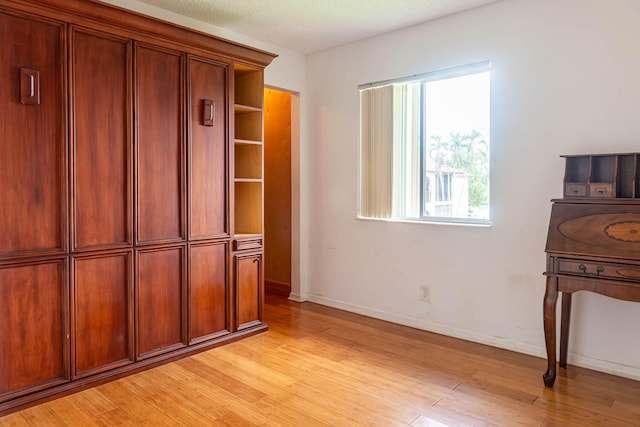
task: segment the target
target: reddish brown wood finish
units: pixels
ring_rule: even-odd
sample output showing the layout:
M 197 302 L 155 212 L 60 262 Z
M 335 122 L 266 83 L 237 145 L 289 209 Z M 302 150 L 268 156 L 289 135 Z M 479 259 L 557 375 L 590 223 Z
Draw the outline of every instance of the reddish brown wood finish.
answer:
M 42 254 L 64 252 L 66 248 L 66 177 L 65 108 L 63 59 L 65 55 L 63 25 L 41 22 L 0 13 L 0 110 L 2 114 L 0 121 L 0 158 L 2 162 L 0 169 L 0 199 L 2 206 L 0 217 L 0 257 L 38 252 Z M 25 105 L 20 103 L 20 70 L 23 67 L 39 71 L 40 103 L 36 105 Z
M 572 293 L 579 291 L 588 291 L 627 301 L 640 302 L 640 203 L 627 199 L 594 200 L 590 199 L 567 199 L 553 201 L 546 251 L 548 255 L 546 289 L 543 308 L 548 367 L 543 376 L 546 387 L 553 387 L 556 375 L 556 309 L 558 296 L 562 294 L 562 308 L 559 367 L 567 368 L 568 340 L 570 329 L 571 305 Z
M 72 83 L 74 115 L 73 149 L 72 216 L 74 223 L 72 229 L 73 249 L 93 249 L 131 244 L 132 217 L 131 212 L 131 148 L 130 139 L 130 70 L 131 42 L 94 34 L 74 31 L 72 45 Z
M 68 306 L 68 283 L 66 278 L 67 268 L 65 259 L 55 259 L 46 261 L 0 265 L 0 323 L 1 327 L 0 342 L 0 401 L 69 381 L 68 325 L 67 320 Z
M 228 305 L 228 276 L 227 272 L 228 258 L 228 244 L 224 242 L 211 244 L 194 245 L 190 246 L 189 259 L 189 335 L 191 343 L 228 333 L 230 332 Z
M 235 255 L 234 265 L 235 267 L 235 277 L 236 317 L 236 328 L 239 330 L 253 326 L 260 323 L 262 316 L 262 308 L 263 290 L 261 285 L 262 281 L 262 253 L 239 253 Z
M 258 138 L 262 124 L 261 101 L 263 69 L 275 55 L 194 32 L 91 0 L 0 0 L 0 161 L 0 415 L 39 402 L 265 330 L 267 326 L 261 322 L 262 266 L 241 261 L 236 275 L 241 285 L 232 287 L 231 245 L 235 207 L 230 175 L 233 163 L 246 170 L 247 155 L 236 163 L 228 141 L 234 137 L 232 108 L 234 94 L 251 94 L 239 110 L 255 113 L 245 133 L 241 123 L 236 131 Z M 236 249 L 254 252 L 261 251 L 262 196 L 260 183 L 241 195 L 239 205 L 249 213 L 240 228 L 252 234 Z M 214 122 L 198 124 L 202 98 L 217 104 Z
M 180 54 L 156 50 L 148 47 L 136 46 L 137 125 L 137 239 L 138 243 L 166 242 L 182 240 L 184 236 L 184 184 L 183 180 L 184 162 L 184 152 L 182 124 L 183 78 L 184 57 Z
M 189 239 L 213 238 L 228 235 L 228 219 L 227 215 L 228 203 L 226 178 L 228 174 L 227 170 L 226 129 L 227 118 L 226 91 L 226 81 L 227 69 L 223 66 L 192 59 L 189 62 L 190 103 L 190 135 L 189 158 L 190 164 L 189 179 L 190 185 L 189 228 Z M 203 99 L 213 100 L 214 105 L 213 126 L 203 126 Z
M 73 288 L 72 327 L 74 341 L 73 370 L 73 378 L 79 378 L 133 362 L 133 318 L 132 277 L 132 252 L 118 253 L 79 257 L 74 257 L 72 261 L 72 284 Z
M 139 359 L 145 358 L 181 347 L 185 345 L 184 333 L 185 317 L 186 311 L 184 307 L 184 268 L 185 250 L 183 246 L 157 249 L 140 250 L 137 255 L 137 354 Z

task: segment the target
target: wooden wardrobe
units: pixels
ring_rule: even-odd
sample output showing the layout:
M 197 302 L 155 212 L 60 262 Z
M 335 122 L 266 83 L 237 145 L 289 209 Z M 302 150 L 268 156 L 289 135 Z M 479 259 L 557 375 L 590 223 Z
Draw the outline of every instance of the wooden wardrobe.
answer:
M 89 0 L 0 0 L 0 415 L 54 397 L 265 330 L 262 320 L 263 288 L 262 241 L 263 227 L 263 70 L 275 55 Z

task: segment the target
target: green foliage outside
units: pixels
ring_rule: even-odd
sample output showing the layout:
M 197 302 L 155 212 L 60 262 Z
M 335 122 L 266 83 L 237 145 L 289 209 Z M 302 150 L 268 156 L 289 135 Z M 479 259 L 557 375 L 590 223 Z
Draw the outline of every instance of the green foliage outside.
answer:
M 435 165 L 436 173 L 440 173 L 445 166 L 449 169 L 454 169 L 458 171 L 463 171 L 469 174 L 469 207 L 480 207 L 487 206 L 489 201 L 489 146 L 480 133 L 474 130 L 470 134 L 451 133 L 446 141 L 440 136 L 432 136 L 432 140 L 429 146 L 429 156 Z

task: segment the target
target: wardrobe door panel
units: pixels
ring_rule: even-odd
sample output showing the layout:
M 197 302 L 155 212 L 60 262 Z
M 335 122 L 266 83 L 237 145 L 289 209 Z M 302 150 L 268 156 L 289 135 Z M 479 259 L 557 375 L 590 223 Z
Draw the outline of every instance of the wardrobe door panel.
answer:
M 190 186 L 189 209 L 189 239 L 211 238 L 228 235 L 227 196 L 227 181 L 226 116 L 227 112 L 226 99 L 226 67 L 191 59 L 189 63 L 190 109 L 190 132 L 189 159 L 190 163 L 189 178 Z
M 130 42 L 102 37 L 98 35 L 74 31 L 73 36 L 72 60 L 73 126 L 72 152 L 73 158 L 73 181 L 72 216 L 74 223 L 72 228 L 74 249 L 93 249 L 127 245 L 131 245 L 131 168 L 129 71 L 130 65 Z
M 15 397 L 69 381 L 68 321 L 68 282 L 66 278 L 67 268 L 65 259 L 55 259 L 43 261 L 0 266 L 0 323 L 1 327 L 0 340 L 0 401 Z
M 184 346 L 184 329 L 186 311 L 184 307 L 184 280 L 185 250 L 184 246 L 164 248 L 140 250 L 137 255 L 137 315 L 137 356 L 141 359 L 172 350 Z
M 184 239 L 184 192 L 183 165 L 184 161 L 183 130 L 183 55 L 156 50 L 138 45 L 136 49 L 137 133 L 137 242 L 142 243 L 153 243 L 177 241 Z
M 63 26 L 0 13 L 0 111 L 2 115 L 0 122 L 0 199 L 2 203 L 0 218 L 0 257 L 25 254 L 61 253 L 66 250 L 67 215 L 66 210 L 66 150 L 65 137 L 66 103 L 63 62 L 65 58 L 62 35 Z
M 240 330 L 261 324 L 262 314 L 263 288 L 262 283 L 262 253 L 240 253 L 235 255 L 234 263 L 235 271 L 236 315 L 236 328 Z
M 228 258 L 227 260 L 228 244 L 223 243 L 196 245 L 191 246 L 189 260 L 189 319 L 190 341 L 193 342 L 225 334 L 230 332 L 229 315 L 227 308 L 228 301 L 227 272 Z
M 74 360 L 73 367 L 74 379 L 133 362 L 133 295 L 131 283 L 132 272 L 131 252 L 97 255 L 74 258 L 72 267 L 73 275 L 73 302 L 72 313 L 74 344 Z

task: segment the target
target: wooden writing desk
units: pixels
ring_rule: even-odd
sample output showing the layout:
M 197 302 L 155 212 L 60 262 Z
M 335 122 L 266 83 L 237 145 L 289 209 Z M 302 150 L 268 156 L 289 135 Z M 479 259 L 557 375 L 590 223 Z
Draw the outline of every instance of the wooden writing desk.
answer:
M 626 198 L 592 199 L 566 199 L 553 201 L 547 244 L 546 292 L 544 299 L 544 326 L 548 364 L 547 370 L 543 377 L 546 387 L 553 387 L 556 375 L 556 307 L 558 292 L 562 293 L 560 352 L 559 366 L 566 369 L 572 294 L 577 291 L 584 290 L 623 300 L 640 302 L 640 200 Z

